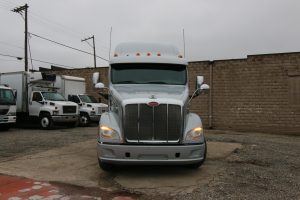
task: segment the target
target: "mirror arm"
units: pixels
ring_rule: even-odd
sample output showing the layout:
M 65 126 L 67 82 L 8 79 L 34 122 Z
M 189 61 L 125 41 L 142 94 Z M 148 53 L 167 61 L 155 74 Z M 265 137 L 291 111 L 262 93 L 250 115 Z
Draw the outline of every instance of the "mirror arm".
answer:
M 198 88 L 198 89 L 197 88 L 191 96 L 190 97 L 189 95 L 190 99 L 188 102 L 188 106 L 190 104 L 191 100 L 200 95 L 198 94 L 197 93 L 199 89 L 200 91 L 200 88 Z

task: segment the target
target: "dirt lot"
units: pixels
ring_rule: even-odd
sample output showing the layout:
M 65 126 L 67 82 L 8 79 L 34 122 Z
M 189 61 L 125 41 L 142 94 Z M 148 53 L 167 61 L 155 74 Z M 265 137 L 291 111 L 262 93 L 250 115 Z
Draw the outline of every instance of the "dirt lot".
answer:
M 121 192 L 133 197 L 141 199 L 155 199 L 159 198 L 172 199 L 300 199 L 300 137 L 294 136 L 272 135 L 267 134 L 215 131 L 207 131 L 206 135 L 208 142 L 208 160 L 198 171 L 176 166 L 143 166 L 121 167 L 109 173 L 101 171 L 97 165 L 95 146 L 96 142 L 97 127 L 88 127 L 90 128 L 62 129 L 47 131 L 35 129 L 12 129 L 6 132 L 0 132 L 0 173 L 31 178 L 36 180 L 65 183 L 71 188 L 75 185 L 87 188 L 93 193 L 106 192 Z

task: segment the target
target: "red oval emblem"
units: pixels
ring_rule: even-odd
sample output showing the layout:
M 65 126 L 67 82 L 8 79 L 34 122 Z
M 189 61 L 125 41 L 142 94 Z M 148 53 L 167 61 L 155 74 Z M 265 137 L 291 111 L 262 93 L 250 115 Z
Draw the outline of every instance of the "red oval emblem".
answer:
M 149 102 L 147 105 L 151 107 L 154 107 L 159 106 L 159 103 L 157 102 Z

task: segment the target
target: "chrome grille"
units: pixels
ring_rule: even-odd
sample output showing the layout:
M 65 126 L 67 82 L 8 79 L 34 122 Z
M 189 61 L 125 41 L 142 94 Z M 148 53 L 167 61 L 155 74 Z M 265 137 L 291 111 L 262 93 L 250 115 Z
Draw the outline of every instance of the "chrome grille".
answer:
M 76 106 L 63 106 L 63 113 L 66 114 L 72 113 L 76 113 Z
M 146 104 L 130 104 L 125 106 L 124 123 L 124 135 L 128 143 L 129 142 L 167 142 L 179 142 L 182 130 L 182 120 L 181 107 L 178 105 L 165 104 L 161 104 L 155 107 L 151 107 Z
M 98 107 L 98 114 L 103 114 L 101 113 L 107 112 L 108 108 L 107 110 L 107 107 Z

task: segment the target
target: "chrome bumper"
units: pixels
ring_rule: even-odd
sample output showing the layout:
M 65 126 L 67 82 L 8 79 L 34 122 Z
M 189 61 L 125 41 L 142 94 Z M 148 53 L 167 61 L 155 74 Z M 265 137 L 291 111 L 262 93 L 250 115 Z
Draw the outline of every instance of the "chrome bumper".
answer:
M 199 162 L 204 159 L 205 148 L 205 144 L 189 145 L 168 146 L 138 145 L 122 145 L 102 144 L 98 142 L 97 147 L 98 158 L 103 162 L 115 164 L 180 164 L 191 164 Z
M 52 116 L 53 122 L 74 122 L 78 120 L 79 116 L 77 115 L 60 115 L 58 116 Z
M 16 116 L 7 116 L 3 115 L 5 116 L 0 116 L 0 124 L 7 124 L 16 123 Z
M 99 122 L 101 115 L 90 115 L 90 120 L 95 122 Z

